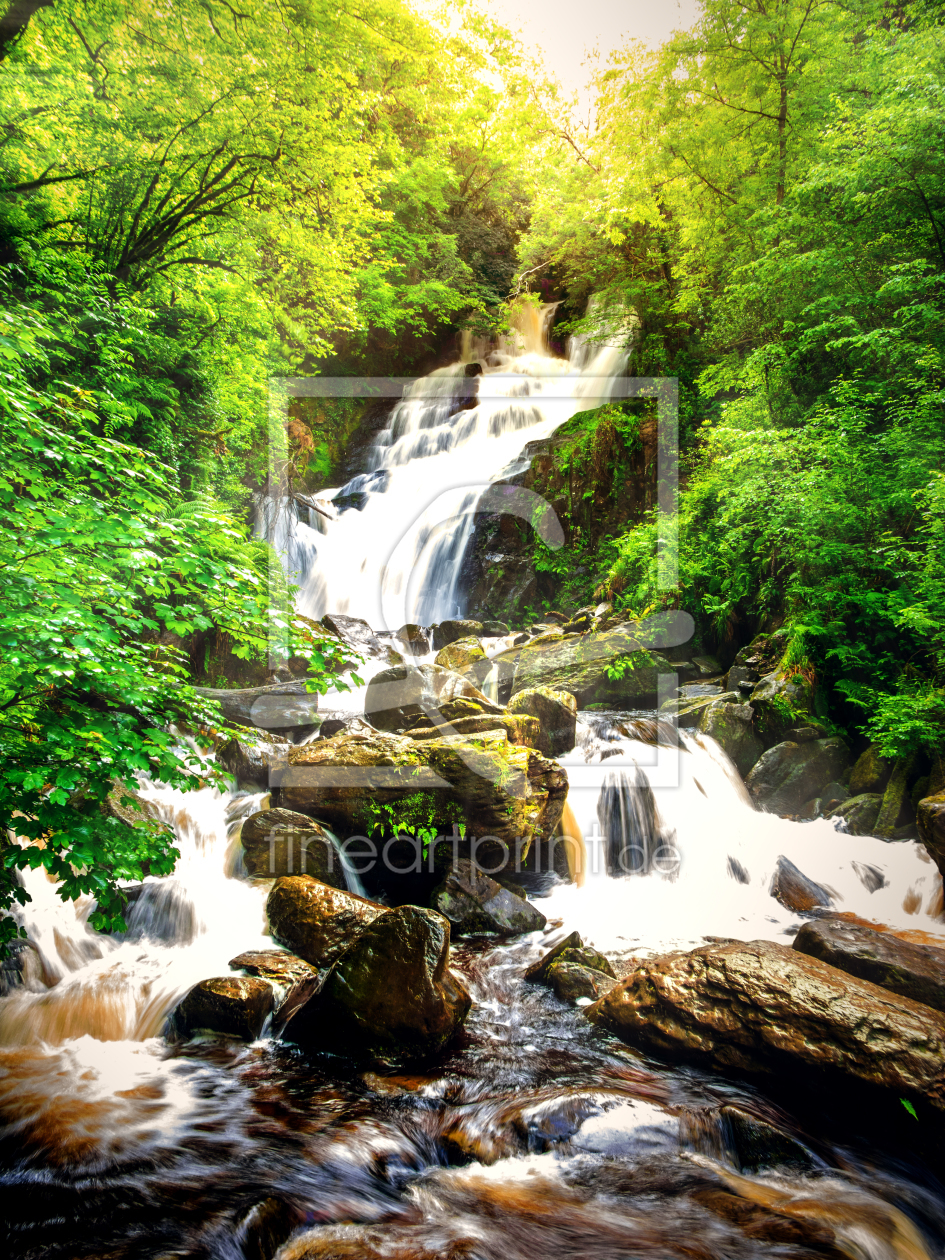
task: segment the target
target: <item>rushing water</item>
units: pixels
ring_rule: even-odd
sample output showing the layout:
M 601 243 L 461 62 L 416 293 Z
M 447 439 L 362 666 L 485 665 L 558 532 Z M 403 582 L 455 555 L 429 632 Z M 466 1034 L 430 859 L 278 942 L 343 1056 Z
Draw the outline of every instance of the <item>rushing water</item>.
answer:
M 174 828 L 182 854 L 173 878 L 147 881 L 136 897 L 124 937 L 103 937 L 86 926 L 90 903 L 63 904 L 42 872 L 26 873 L 32 901 L 22 915 L 32 941 L 22 987 L 0 1002 L 0 1189 L 7 1255 L 37 1259 L 207 1257 L 229 1260 L 358 1257 L 532 1260 L 536 1257 L 853 1257 L 857 1260 L 918 1260 L 943 1254 L 945 1193 L 928 1168 L 934 1147 L 906 1113 L 850 1114 L 836 1098 L 774 1082 L 766 1092 L 692 1069 L 670 1068 L 633 1053 L 522 976 L 526 965 L 573 928 L 618 960 L 722 937 L 789 942 L 799 920 L 770 896 L 771 875 L 782 855 L 830 892 L 836 908 L 902 932 L 943 939 L 941 881 L 920 845 L 845 836 L 824 820 L 800 824 L 754 811 L 736 772 L 711 739 L 663 731 L 651 714 L 582 714 L 568 768 L 570 823 L 582 836 L 579 878 L 543 899 L 548 931 L 505 945 L 470 941 L 453 951 L 475 999 L 468 1023 L 443 1059 L 407 1075 L 376 1075 L 337 1057 L 306 1052 L 267 1037 L 249 1047 L 204 1038 L 180 1045 L 161 1036 L 168 1013 L 195 981 L 225 973 L 235 953 L 267 946 L 264 884 L 247 879 L 240 862 L 239 827 L 267 795 L 142 788 Z M 614 348 L 579 346 L 567 364 L 542 353 L 540 315 L 514 352 L 489 364 L 479 408 L 453 409 L 459 370 L 440 374 L 394 411 L 391 427 L 372 455 L 373 490 L 320 531 L 302 524 L 287 531 L 309 611 L 348 610 L 383 626 L 457 612 L 456 567 L 469 526 L 460 509 L 532 438 L 546 434 L 588 399 L 581 384 L 618 366 Z M 333 699 L 357 711 L 363 692 Z M 430 500 L 446 489 L 446 509 Z

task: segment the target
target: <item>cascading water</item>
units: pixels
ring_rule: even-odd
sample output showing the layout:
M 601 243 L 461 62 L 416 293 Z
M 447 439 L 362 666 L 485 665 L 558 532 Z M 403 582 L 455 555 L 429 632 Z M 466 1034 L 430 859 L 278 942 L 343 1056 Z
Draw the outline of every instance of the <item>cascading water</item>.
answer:
M 228 973 L 229 958 L 250 948 L 274 948 L 265 930 L 265 884 L 244 878 L 237 835 L 241 820 L 265 805 L 266 795 L 143 786 L 142 793 L 175 828 L 182 855 L 172 879 L 146 881 L 129 912 L 127 934 L 111 939 L 86 927 L 90 904 L 64 905 L 39 871 L 24 877 L 34 900 L 22 913 L 33 947 L 22 987 L 0 1002 L 0 1180 L 8 1255 L 54 1260 L 188 1256 L 220 1260 L 353 1256 L 408 1260 L 529 1260 L 540 1254 L 620 1260 L 629 1255 L 669 1258 L 927 1260 L 945 1238 L 945 1199 L 914 1155 L 909 1128 L 882 1153 L 830 1099 L 781 1098 L 692 1069 L 676 1070 L 644 1060 L 591 1028 L 545 989 L 522 982 L 524 967 L 571 929 L 615 957 L 694 947 L 708 936 L 789 941 L 798 919 L 769 895 L 773 873 L 782 855 L 830 892 L 837 910 L 942 941 L 940 879 L 920 846 L 842 835 L 827 821 L 798 824 L 753 810 L 737 773 L 713 740 L 667 729 L 654 715 L 582 713 L 575 750 L 563 758 L 571 785 L 566 819 L 581 837 L 583 885 L 558 885 L 543 902 L 550 931 L 501 948 L 462 943 L 453 954 L 475 997 L 469 1023 L 444 1060 L 412 1076 L 379 1075 L 266 1038 L 250 1046 L 200 1039 L 178 1046 L 160 1037 L 168 1012 L 195 981 Z M 463 364 L 425 378 L 395 409 L 361 482 L 334 496 L 346 510 L 309 507 L 305 523 L 263 504 L 303 588 L 304 612 L 349 611 L 381 628 L 453 615 L 463 608 L 456 577 L 477 496 L 529 442 L 601 397 L 623 351 L 576 340 L 568 363 L 542 352 L 545 312 L 527 307 L 513 343 L 487 362 L 476 406 L 462 408 Z M 768 1168 L 753 1162 L 744 1133 L 777 1133 L 781 1153 Z M 356 710 L 363 692 L 325 701 Z
M 519 311 L 519 328 L 505 347 L 486 356 L 480 376 L 467 377 L 463 362 L 434 372 L 407 389 L 367 457 L 367 470 L 339 489 L 319 492 L 340 507 L 334 520 L 304 508 L 305 520 L 300 520 L 294 505 L 266 503 L 261 508 L 259 526 L 286 557 L 289 575 L 300 586 L 299 611 L 316 618 L 328 612 L 353 613 L 380 629 L 396 629 L 407 621 L 426 625 L 463 614 L 463 593 L 457 585 L 463 556 L 472 532 L 474 509 L 483 491 L 518 457 L 525 443 L 547 437 L 577 411 L 593 408 L 609 396 L 613 380 L 626 364 L 626 335 L 598 341 L 574 337 L 570 362 L 547 354 L 545 324 L 551 308 L 528 307 Z

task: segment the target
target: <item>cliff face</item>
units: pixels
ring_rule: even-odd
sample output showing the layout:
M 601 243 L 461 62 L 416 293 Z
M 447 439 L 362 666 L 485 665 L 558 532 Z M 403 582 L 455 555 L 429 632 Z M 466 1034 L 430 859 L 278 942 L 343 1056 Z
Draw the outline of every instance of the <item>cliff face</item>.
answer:
M 656 422 L 640 403 L 609 406 L 576 415 L 548 439 L 529 443 L 499 483 L 521 486 L 539 495 L 551 506 L 562 526 L 566 543 L 557 553 L 550 550 L 539 541 L 531 525 L 511 515 L 485 514 L 477 516 L 475 531 L 464 562 L 463 587 L 467 593 L 467 608 L 478 615 L 518 624 L 544 603 L 578 605 L 590 600 L 604 564 L 608 540 L 642 519 L 655 502 Z

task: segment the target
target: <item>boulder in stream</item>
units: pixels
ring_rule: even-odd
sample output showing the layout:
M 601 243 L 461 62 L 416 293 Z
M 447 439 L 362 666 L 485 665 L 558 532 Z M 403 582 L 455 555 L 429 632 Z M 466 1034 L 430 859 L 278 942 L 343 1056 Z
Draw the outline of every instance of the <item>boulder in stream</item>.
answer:
M 829 907 L 834 903 L 831 891 L 822 887 L 806 876 L 785 856 L 781 855 L 778 859 L 769 890 L 770 895 L 780 902 L 784 907 L 798 913 L 810 913 L 818 909 Z
M 882 794 L 889 780 L 893 765 L 892 761 L 881 756 L 876 746 L 871 744 L 857 759 L 851 772 L 849 784 L 851 797 L 869 793 Z
M 390 1063 L 423 1059 L 441 1052 L 466 1017 L 472 1000 L 461 978 L 450 970 L 450 927 L 448 921 L 435 911 L 414 906 L 404 906 L 381 913 L 366 927 L 335 965 L 319 997 L 303 1008 L 288 1027 L 288 1036 L 302 1044 L 321 1045 Z
M 233 738 L 219 748 L 216 755 L 221 766 L 236 779 L 239 788 L 255 788 L 269 790 L 272 771 L 287 764 L 287 755 L 291 742 L 260 734 L 255 740 L 250 736 Z
M 837 918 L 824 918 L 804 924 L 792 944 L 796 951 L 818 958 L 847 973 L 878 985 L 882 988 L 945 1012 L 945 950 L 931 946 L 918 945 L 856 923 Z
M 430 629 L 433 650 L 438 651 L 446 647 L 450 644 L 464 638 L 481 636 L 484 632 L 484 626 L 482 622 L 472 620 L 452 619 L 433 625 Z
M 571 951 L 567 951 L 549 967 L 546 982 L 559 999 L 573 1004 L 582 999 L 596 1001 L 612 989 L 618 982 L 615 978 L 602 971 L 573 960 L 569 957 Z
M 308 691 L 304 680 L 297 680 L 260 687 L 237 689 L 195 688 L 196 694 L 218 705 L 224 721 L 241 726 L 255 727 L 273 734 L 300 738 L 318 729 L 318 693 Z
M 557 757 L 569 752 L 574 748 L 576 735 L 577 700 L 571 693 L 544 687 L 536 687 L 517 692 L 508 703 L 509 714 L 529 715 L 538 720 L 539 726 L 538 738 L 535 746 L 547 757 Z
M 466 735 L 476 735 L 495 730 L 504 730 L 510 743 L 525 747 L 539 748 L 540 738 L 540 727 L 537 719 L 526 714 L 498 714 L 477 712 L 466 716 L 446 718 L 446 710 L 454 706 L 450 705 L 440 712 L 445 721 L 439 726 L 426 718 L 409 727 L 404 733 L 409 739 L 422 740 L 459 734 Z
M 918 803 L 917 812 L 917 821 L 919 837 L 945 879 L 945 792 L 921 799 Z
M 843 818 L 847 832 L 856 835 L 873 835 L 883 798 L 880 793 L 864 793 L 845 800 L 825 813 L 828 818 Z
M 266 878 L 297 874 L 308 874 L 325 883 L 342 889 L 347 885 L 333 835 L 319 823 L 303 813 L 277 808 L 255 813 L 243 823 L 241 833 L 244 861 L 248 874 Z
M 614 707 L 633 708 L 651 705 L 657 701 L 659 676 L 673 674 L 673 666 L 658 653 L 641 646 L 641 637 L 646 637 L 646 629 L 636 622 L 599 633 L 561 635 L 559 631 L 544 634 L 518 649 L 513 649 L 515 665 L 511 694 L 538 688 L 567 692 L 575 697 L 580 708 L 586 708 L 591 704 L 608 704 Z M 506 652 L 493 659 L 507 664 L 510 653 Z M 619 677 L 611 677 L 610 672 L 619 673 Z
M 385 909 L 365 899 L 325 884 L 309 875 L 280 877 L 274 884 L 267 901 L 267 911 L 271 931 L 274 938 L 313 967 L 323 970 L 331 966 L 371 922 Z
M 317 992 L 319 985 L 319 975 L 316 969 L 292 953 L 274 949 L 244 952 L 230 960 L 229 966 L 236 970 L 241 970 L 270 983 L 274 991 L 273 1027 L 277 1032 L 290 1017 Z
M 753 727 L 753 710 L 750 704 L 739 704 L 718 700 L 703 709 L 699 724 L 700 731 L 714 739 L 731 760 L 742 776 L 747 775 L 763 752 L 763 746 Z
M 448 919 L 455 934 L 462 935 L 485 933 L 508 936 L 544 929 L 547 919 L 538 909 L 477 869 L 470 861 L 461 859 L 449 869 L 443 882 L 431 894 L 431 906 Z
M 676 953 L 644 960 L 600 1001 L 587 1009 L 588 1017 L 631 1044 L 658 1055 L 753 1073 L 792 1072 L 888 1089 L 897 1097 L 918 1098 L 940 1111 L 945 1110 L 945 1017 L 933 1009 L 846 973 L 817 959 L 768 941 L 703 946 L 689 953 Z
M 226 976 L 205 980 L 193 987 L 176 1008 L 173 1018 L 177 1031 L 184 1036 L 207 1032 L 252 1041 L 259 1037 L 273 1008 L 273 988 L 263 979 L 254 977 Z
M 435 659 L 435 664 L 457 672 L 465 670 L 476 663 L 487 659 L 486 654 L 478 638 L 471 635 L 455 640 L 439 651 Z
M 768 749 L 755 764 L 746 779 L 746 785 L 757 808 L 782 815 L 798 814 L 806 802 L 819 796 L 824 786 L 842 775 L 849 765 L 850 757 L 848 746 L 840 738 L 827 738 L 799 744 L 787 740 Z

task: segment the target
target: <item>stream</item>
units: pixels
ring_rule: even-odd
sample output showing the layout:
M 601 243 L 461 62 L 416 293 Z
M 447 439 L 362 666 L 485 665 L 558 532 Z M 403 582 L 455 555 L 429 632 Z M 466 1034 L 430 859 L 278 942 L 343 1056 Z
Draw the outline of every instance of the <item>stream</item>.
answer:
M 831 892 L 839 910 L 916 939 L 944 944 L 941 879 L 921 845 L 845 835 L 830 821 L 795 822 L 755 811 L 737 772 L 713 740 L 688 731 L 659 746 L 652 741 L 654 713 L 581 712 L 575 749 L 560 759 L 570 775 L 569 807 L 584 844 L 576 883 L 558 883 L 538 901 L 549 927 L 501 946 L 488 937 L 457 942 L 452 954 L 474 997 L 468 1021 L 443 1058 L 406 1074 L 383 1074 L 269 1037 L 248 1046 L 204 1037 L 178 1044 L 163 1038 L 166 1017 L 193 983 L 228 972 L 228 960 L 244 950 L 272 948 L 265 917 L 266 882 L 246 878 L 238 835 L 243 820 L 267 806 L 268 794 L 205 788 L 187 795 L 145 783 L 141 791 L 176 830 L 181 857 L 173 877 L 148 880 L 128 913 L 126 934 L 108 938 L 88 928 L 89 901 L 63 904 L 41 871 L 24 874 L 31 900 L 20 916 L 35 947 L 24 967 L 24 983 L 0 1001 L 0 1189 L 6 1255 L 31 1260 L 199 1257 L 227 1260 L 382 1257 L 388 1260 L 674 1257 L 850 1257 L 874 1260 L 939 1257 L 945 1244 L 945 1193 L 906 1113 L 880 1124 L 831 1095 L 774 1081 L 764 1089 L 701 1070 L 668 1066 L 631 1050 L 543 988 L 523 981 L 524 969 L 570 930 L 620 962 L 717 938 L 790 942 L 801 921 L 769 894 L 772 875 L 782 855 Z M 436 374 L 394 409 L 358 486 L 362 507 L 285 524 L 285 546 L 304 612 L 347 611 L 384 630 L 413 620 L 425 625 L 463 611 L 459 575 L 477 494 L 532 442 L 600 399 L 626 360 L 617 348 L 577 341 L 568 362 L 548 355 L 542 337 L 547 312 L 537 311 L 506 348 L 488 358 L 476 407 L 450 409 L 463 364 Z M 327 696 L 322 706 L 359 712 L 364 689 Z M 628 865 L 612 875 L 615 837 Z

